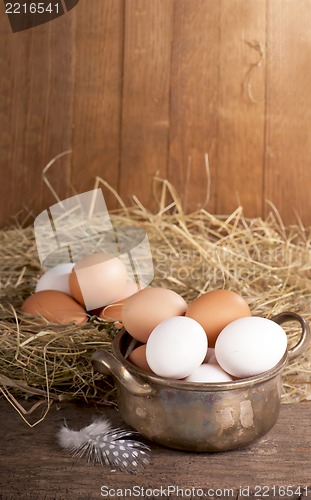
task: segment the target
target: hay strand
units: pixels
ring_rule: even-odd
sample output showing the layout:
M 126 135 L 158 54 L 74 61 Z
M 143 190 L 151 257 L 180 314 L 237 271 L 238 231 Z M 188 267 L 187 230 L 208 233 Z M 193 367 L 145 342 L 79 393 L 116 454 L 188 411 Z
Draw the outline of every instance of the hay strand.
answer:
M 191 214 L 185 214 L 173 186 L 166 180 L 155 178 L 155 182 L 161 187 L 158 211 L 153 213 L 146 209 L 136 196 L 132 207 L 126 207 L 118 198 L 121 208 L 111 213 L 113 225 L 142 227 L 147 232 L 152 250 L 155 270 L 153 285 L 170 288 L 180 293 L 188 303 L 205 291 L 222 288 L 231 289 L 241 294 L 249 304 L 253 314 L 269 317 L 285 310 L 297 312 L 310 321 L 311 279 L 311 230 L 303 227 L 299 220 L 296 226 L 285 227 L 274 205 L 267 219 L 245 217 L 241 206 L 228 216 L 210 214 L 205 208 Z M 116 331 L 113 326 L 94 319 L 83 327 L 74 325 L 60 326 L 49 324 L 39 326 L 33 320 L 22 315 L 20 309 L 23 300 L 34 291 L 36 283 L 42 272 L 37 254 L 33 229 L 17 226 L 0 232 L 0 349 L 2 354 L 0 360 L 0 388 L 2 393 L 16 408 L 22 417 L 27 418 L 17 405 L 16 396 L 33 395 L 46 402 L 44 415 L 54 401 L 81 397 L 87 400 L 116 401 L 113 381 L 94 373 L 90 361 L 91 354 L 98 348 L 109 349 Z M 311 349 L 288 365 L 284 371 L 282 403 L 311 400 Z M 294 345 L 298 339 L 297 326 L 291 324 L 287 326 L 289 345 Z M 96 178 L 96 186 L 107 184 L 102 179 Z

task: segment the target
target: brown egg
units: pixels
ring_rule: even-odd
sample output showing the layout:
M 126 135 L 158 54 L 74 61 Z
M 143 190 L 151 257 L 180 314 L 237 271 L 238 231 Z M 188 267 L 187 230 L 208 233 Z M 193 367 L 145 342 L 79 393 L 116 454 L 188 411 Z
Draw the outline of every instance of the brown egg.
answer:
M 69 275 L 69 287 L 72 295 L 77 302 L 84 306 L 84 301 L 80 287 L 78 281 L 74 268 Z
M 195 320 L 204 328 L 208 338 L 208 347 L 214 347 L 216 339 L 223 328 L 233 321 L 244 317 L 251 316 L 251 312 L 248 305 L 242 297 L 233 291 L 227 290 L 217 290 L 213 291 L 207 292 L 196 299 L 190 304 L 186 313 L 186 316 Z
M 151 369 L 148 364 L 146 357 L 146 346 L 145 344 L 133 350 L 130 354 L 127 359 L 133 364 L 139 368 L 148 372 L 153 373 Z
M 99 318 L 100 318 L 108 322 L 111 321 L 111 322 L 119 320 L 121 320 L 122 313 L 122 309 L 124 302 L 121 302 L 113 304 L 107 306 L 103 309 L 101 311 L 99 314 Z
M 184 315 L 187 309 L 187 304 L 183 298 L 175 292 L 171 290 L 162 288 L 146 288 L 141 290 L 127 299 L 122 309 L 122 322 L 126 330 L 136 339 L 145 343 L 153 330 L 160 322 L 173 316 Z
M 74 298 L 82 305 L 91 310 L 108 305 L 118 300 L 126 286 L 127 282 L 127 271 L 125 266 L 121 259 L 113 255 L 105 253 L 98 253 L 86 256 L 76 263 L 69 277 L 69 284 L 70 290 Z
M 130 296 L 137 292 L 137 287 L 136 283 L 128 282 L 125 288 L 122 293 L 122 298 L 119 300 L 103 308 L 99 315 L 100 318 L 106 321 L 112 321 L 121 320 L 122 314 L 122 309 L 123 305 L 128 298 Z
M 85 310 L 70 296 L 63 292 L 52 290 L 43 290 L 45 291 L 40 291 L 28 297 L 24 302 L 22 306 L 22 311 L 27 314 L 30 314 L 34 316 L 41 316 L 52 323 L 59 324 L 67 324 L 73 322 L 79 324 L 85 324 L 87 321 L 87 316 Z

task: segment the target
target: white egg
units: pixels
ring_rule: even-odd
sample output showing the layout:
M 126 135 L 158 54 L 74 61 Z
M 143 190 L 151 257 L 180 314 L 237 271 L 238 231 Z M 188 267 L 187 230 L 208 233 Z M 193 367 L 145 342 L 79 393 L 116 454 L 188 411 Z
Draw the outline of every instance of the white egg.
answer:
M 37 283 L 35 290 L 37 292 L 47 290 L 54 290 L 61 291 L 71 296 L 71 293 L 69 287 L 69 275 L 74 267 L 74 263 L 62 263 L 64 264 L 59 264 L 45 272 L 40 278 Z
M 211 383 L 228 382 L 233 380 L 231 376 L 224 371 L 219 365 L 211 364 L 204 363 L 197 368 L 192 374 L 185 379 L 185 381 L 192 382 Z
M 209 358 L 208 363 L 214 365 L 219 365 L 219 364 L 216 358 L 215 354 L 214 354 Z
M 219 364 L 225 371 L 234 376 L 241 378 L 256 375 L 272 368 L 280 361 L 286 350 L 287 346 L 287 337 L 285 332 L 281 326 L 274 322 L 265 318 L 253 316 L 254 317 L 245 317 L 234 321 L 225 327 L 218 336 L 215 346 L 215 352 L 216 358 Z
M 162 377 L 180 379 L 189 376 L 204 360 L 208 346 L 207 337 L 203 328 L 198 322 L 190 318 L 182 316 L 174 316 L 163 321 L 157 325 L 149 336 L 146 347 L 146 356 L 148 364 L 153 372 Z
M 219 365 L 218 364 L 218 363 L 215 356 L 215 349 L 210 347 L 209 347 L 207 351 L 207 353 L 204 360 L 204 363 L 215 364 Z

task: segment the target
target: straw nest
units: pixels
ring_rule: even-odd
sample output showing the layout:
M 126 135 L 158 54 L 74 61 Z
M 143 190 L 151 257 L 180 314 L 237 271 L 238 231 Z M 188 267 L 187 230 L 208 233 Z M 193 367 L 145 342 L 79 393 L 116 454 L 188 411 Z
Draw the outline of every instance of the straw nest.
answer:
M 119 226 L 139 226 L 147 232 L 153 256 L 155 276 L 152 285 L 169 288 L 179 293 L 189 302 L 205 291 L 222 288 L 231 289 L 241 294 L 247 301 L 253 314 L 268 317 L 286 310 L 296 311 L 310 321 L 311 283 L 311 233 L 299 223 L 295 226 L 285 227 L 276 211 L 272 210 L 266 220 L 259 218 L 247 219 L 241 207 L 229 216 L 215 216 L 203 209 L 195 213 L 185 214 L 174 190 L 168 182 L 157 179 L 162 184 L 158 212 L 152 213 L 146 209 L 134 198 L 135 204 L 128 209 L 122 204 L 121 209 L 111 213 L 113 223 Z M 1 278 L 0 325 L 0 391 L 16 408 L 22 416 L 25 412 L 17 401 L 16 396 L 37 396 L 31 410 L 42 404 L 46 414 L 52 402 L 81 397 L 87 400 L 115 401 L 115 390 L 111 378 L 105 380 L 93 371 L 90 361 L 91 354 L 98 348 L 109 349 L 112 339 L 116 332 L 113 325 L 92 321 L 81 328 L 74 325 L 60 326 L 49 324 L 38 326 L 31 318 L 23 316 L 20 310 L 23 300 L 34 291 L 37 280 L 42 273 L 32 227 L 22 228 L 17 226 L 0 232 L 0 274 Z M 305 354 L 289 363 L 284 371 L 282 403 L 311 400 L 311 348 Z M 290 347 L 298 341 L 299 333 L 296 325 L 288 324 L 287 329 Z

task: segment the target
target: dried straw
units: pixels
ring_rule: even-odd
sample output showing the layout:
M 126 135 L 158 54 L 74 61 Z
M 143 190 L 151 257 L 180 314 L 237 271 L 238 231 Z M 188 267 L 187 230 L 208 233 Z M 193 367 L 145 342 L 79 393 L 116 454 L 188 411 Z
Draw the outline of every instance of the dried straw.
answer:
M 153 285 L 170 288 L 181 294 L 189 302 L 207 290 L 226 288 L 240 293 L 248 302 L 253 314 L 269 317 L 285 310 L 296 311 L 310 321 L 311 277 L 311 232 L 299 223 L 295 226 L 285 227 L 273 205 L 267 219 L 244 217 L 242 207 L 237 208 L 230 216 L 212 215 L 204 209 L 192 214 L 185 214 L 177 195 L 170 183 L 166 180 L 156 178 L 154 182 L 160 186 L 159 208 L 156 213 L 149 212 L 134 196 L 134 205 L 130 208 L 122 206 L 120 210 L 111 213 L 113 223 L 120 226 L 138 226 L 144 228 L 148 235 L 153 255 L 155 270 Z M 43 327 L 21 314 L 20 309 L 23 300 L 34 291 L 35 285 L 42 272 L 36 250 L 33 228 L 16 227 L 0 232 L 0 273 L 1 277 L 0 330 L 0 391 L 16 408 L 26 421 L 25 411 L 17 401 L 15 396 L 28 395 L 39 396 L 31 410 L 35 409 L 43 402 L 45 408 L 42 419 L 53 401 L 82 397 L 88 400 L 100 399 L 115 402 L 115 395 L 113 384 L 110 379 L 104 380 L 92 371 L 90 355 L 98 348 L 109 349 L 115 331 L 113 327 L 92 322 L 82 328 L 72 325 L 64 327 L 47 324 Z M 282 403 L 311 400 L 311 348 L 305 354 L 287 365 L 283 378 Z M 288 325 L 289 345 L 294 345 L 298 338 L 297 326 Z M 107 186 L 101 179 L 96 178 L 96 187 Z

